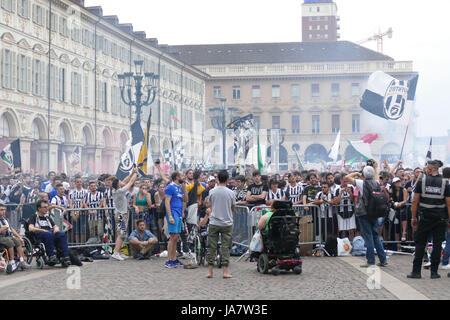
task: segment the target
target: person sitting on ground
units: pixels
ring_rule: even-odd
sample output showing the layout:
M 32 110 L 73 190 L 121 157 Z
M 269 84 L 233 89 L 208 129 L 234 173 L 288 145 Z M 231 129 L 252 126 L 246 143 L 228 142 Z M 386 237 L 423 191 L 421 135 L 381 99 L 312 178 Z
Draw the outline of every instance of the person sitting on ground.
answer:
M 0 243 L 7 248 L 10 260 L 6 268 L 7 273 L 12 273 L 19 267 L 23 270 L 30 268 L 30 265 L 25 262 L 24 257 L 24 252 L 22 246 L 24 242 L 22 238 L 10 224 L 8 220 L 5 215 L 6 213 L 6 206 L 0 203 Z M 18 264 L 14 261 L 14 249 L 16 249 L 20 260 Z
M 29 219 L 29 232 L 34 233 L 37 240 L 43 242 L 46 249 L 46 253 L 49 258 L 48 265 L 53 266 L 58 263 L 55 250 L 55 244 L 62 253 L 62 258 L 60 259 L 63 269 L 71 265 L 67 240 L 66 233 L 60 231 L 53 220 L 48 214 L 49 205 L 46 200 L 39 200 L 37 203 L 37 213 Z
M 132 253 L 134 259 L 143 260 L 150 259 L 150 258 L 154 245 L 156 245 L 158 241 L 155 235 L 154 235 L 147 229 L 146 224 L 144 220 L 137 220 L 136 225 L 137 229 L 134 230 L 130 235 L 128 239 L 131 247 Z

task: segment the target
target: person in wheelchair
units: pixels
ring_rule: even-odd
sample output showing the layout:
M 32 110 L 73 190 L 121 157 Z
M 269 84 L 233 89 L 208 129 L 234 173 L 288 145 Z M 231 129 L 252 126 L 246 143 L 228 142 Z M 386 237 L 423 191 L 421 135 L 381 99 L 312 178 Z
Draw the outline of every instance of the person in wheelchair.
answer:
M 60 231 L 52 219 L 48 214 L 49 204 L 46 200 L 39 200 L 37 203 L 37 213 L 30 218 L 28 222 L 29 224 L 29 232 L 33 234 L 36 240 L 45 244 L 46 253 L 49 258 L 48 263 L 49 266 L 53 266 L 59 263 L 55 250 L 55 244 L 62 253 L 62 257 L 60 259 L 63 269 L 71 265 L 66 234 Z
M 265 273 L 271 268 L 276 276 L 281 270 L 293 270 L 296 274 L 300 274 L 302 263 L 299 256 L 298 245 L 300 231 L 299 228 L 299 218 L 295 216 L 295 212 L 292 209 L 292 203 L 289 201 L 276 201 L 272 202 L 271 211 L 262 216 L 258 223 L 258 229 L 260 230 L 262 243 L 262 253 L 258 254 L 258 271 Z
M 22 270 L 29 269 L 30 265 L 24 260 L 24 252 L 22 247 L 24 243 L 23 239 L 9 223 L 9 222 L 5 215 L 6 213 L 6 206 L 0 203 L 0 246 L 1 246 L 8 250 L 9 261 L 6 267 L 7 274 L 13 273 L 18 267 Z M 14 250 L 16 250 L 19 261 L 18 263 L 14 262 L 15 254 Z

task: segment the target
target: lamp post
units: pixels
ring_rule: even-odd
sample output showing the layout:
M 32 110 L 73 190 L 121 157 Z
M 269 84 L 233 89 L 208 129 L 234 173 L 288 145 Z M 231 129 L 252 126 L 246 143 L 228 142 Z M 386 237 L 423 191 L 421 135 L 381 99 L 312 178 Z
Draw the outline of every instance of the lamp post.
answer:
M 222 107 L 210 108 L 209 110 L 211 113 L 211 122 L 213 127 L 221 131 L 222 131 L 223 146 L 223 161 L 225 168 L 227 168 L 226 161 L 226 117 L 225 112 L 226 108 L 225 105 L 227 101 L 228 100 L 224 98 L 220 98 L 221 106 Z
M 135 73 L 129 72 L 119 75 L 118 76 L 120 83 L 121 98 L 123 102 L 131 107 L 136 106 L 136 122 L 140 123 L 141 119 L 142 108 L 150 105 L 154 102 L 156 95 L 156 88 L 157 90 L 156 82 L 160 76 L 153 73 L 143 73 L 143 67 L 144 63 L 141 59 L 137 61 L 134 61 L 135 67 Z M 133 87 L 135 88 L 134 99 L 133 98 Z

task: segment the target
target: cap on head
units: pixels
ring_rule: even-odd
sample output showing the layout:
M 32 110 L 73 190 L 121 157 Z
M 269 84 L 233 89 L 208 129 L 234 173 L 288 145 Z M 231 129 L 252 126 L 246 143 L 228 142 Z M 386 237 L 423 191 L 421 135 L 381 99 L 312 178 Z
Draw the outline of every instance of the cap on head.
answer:
M 217 179 L 213 176 L 210 176 L 207 181 L 208 183 L 212 181 L 215 181 Z
M 402 180 L 400 178 L 396 177 L 395 177 L 392 182 L 393 183 L 399 182 Z

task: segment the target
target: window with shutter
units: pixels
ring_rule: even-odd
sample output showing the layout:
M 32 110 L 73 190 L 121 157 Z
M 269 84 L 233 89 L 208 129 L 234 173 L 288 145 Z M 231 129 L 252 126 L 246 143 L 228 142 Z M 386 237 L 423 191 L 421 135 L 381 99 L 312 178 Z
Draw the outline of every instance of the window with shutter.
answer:
M 61 102 L 65 102 L 66 100 L 66 72 L 65 68 L 61 68 L 60 71 L 60 100 Z
M 31 92 L 32 88 L 32 62 L 30 57 L 28 57 L 26 58 L 27 64 L 27 85 L 26 92 L 29 93 Z

